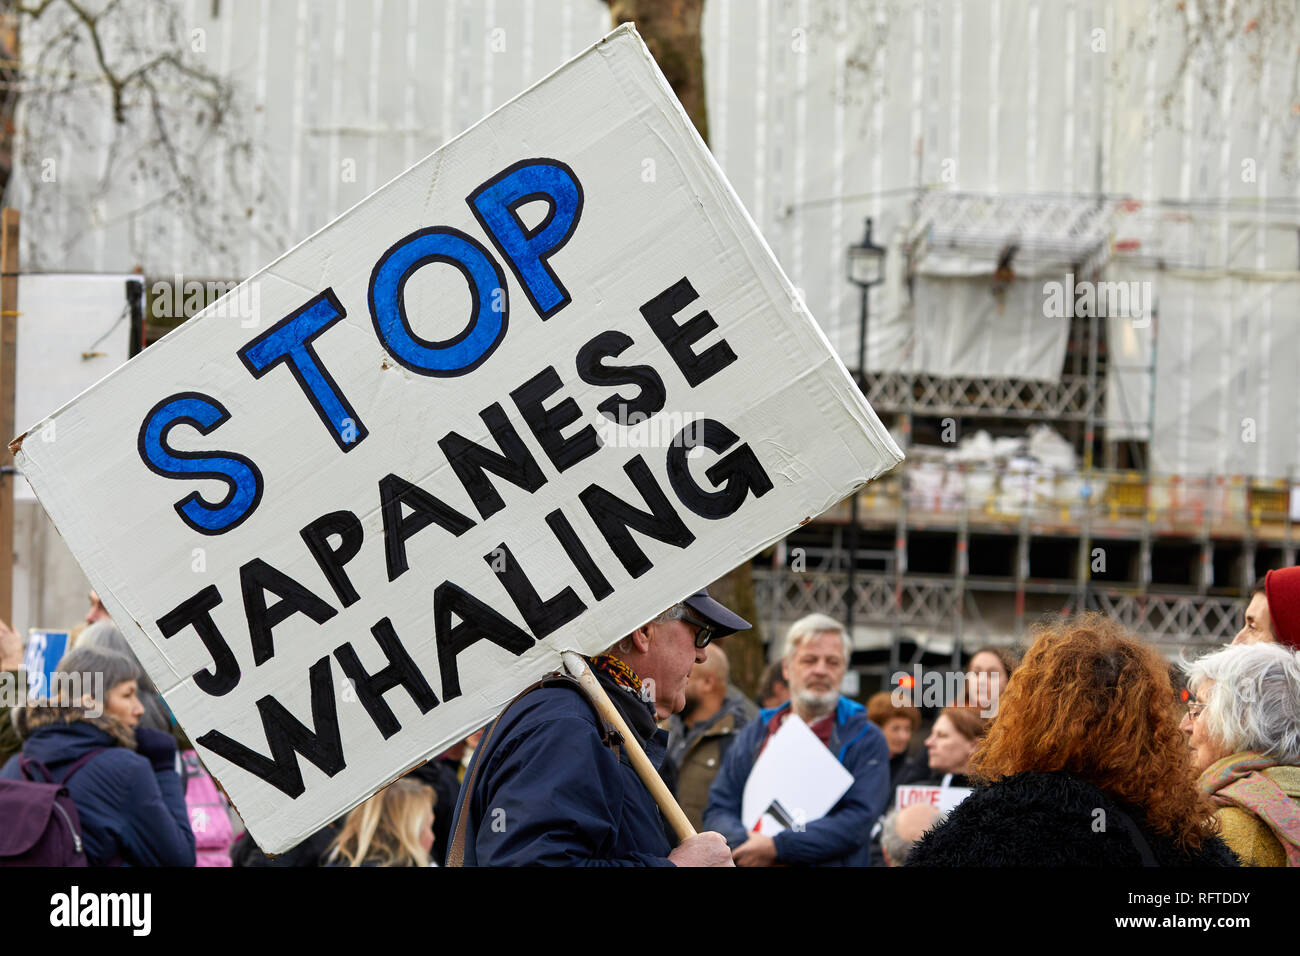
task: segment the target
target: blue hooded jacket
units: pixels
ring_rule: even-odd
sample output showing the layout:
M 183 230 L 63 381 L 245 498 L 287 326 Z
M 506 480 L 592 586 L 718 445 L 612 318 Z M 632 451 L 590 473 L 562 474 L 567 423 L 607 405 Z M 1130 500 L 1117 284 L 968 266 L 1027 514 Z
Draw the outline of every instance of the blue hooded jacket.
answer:
M 882 730 L 868 720 L 863 705 L 840 696 L 830 741 L 830 749 L 855 779 L 852 785 L 825 817 L 807 823 L 802 831 L 787 829 L 773 837 L 779 861 L 784 864 L 870 866 L 870 829 L 887 808 L 890 790 L 889 752 Z M 728 752 L 709 794 L 709 804 L 703 819 L 704 829 L 721 833 L 734 850 L 751 836 L 740 818 L 744 788 L 773 718 L 791 705 L 787 702 L 780 707 L 761 710 L 757 720 L 746 726 Z
M 170 735 L 143 728 L 137 731 L 138 745 L 149 752 L 149 757 L 121 745 L 119 739 L 92 720 L 81 719 L 51 723 L 32 729 L 20 754 L 14 754 L 0 771 L 0 779 L 24 780 L 19 766 L 22 753 L 42 763 L 58 782 L 67 766 L 91 750 L 105 748 L 69 779 L 66 786 L 79 815 L 88 863 L 92 866 L 107 866 L 119 862 L 136 866 L 195 866 L 195 839 L 190 826 L 180 775 L 176 770 L 176 746 Z
M 659 808 L 620 749 L 617 754 L 602 741 L 594 710 L 582 692 L 565 687 L 544 687 L 528 693 L 505 711 L 488 739 L 478 748 L 465 778 L 452 832 L 459 826 L 464 789 L 474 778 L 475 764 L 482 762 L 468 807 L 464 852 L 464 866 L 673 866 L 667 858 L 672 849 Z M 666 752 L 667 733 L 656 728 L 650 706 L 596 670 L 596 675 L 656 769 L 662 765 Z

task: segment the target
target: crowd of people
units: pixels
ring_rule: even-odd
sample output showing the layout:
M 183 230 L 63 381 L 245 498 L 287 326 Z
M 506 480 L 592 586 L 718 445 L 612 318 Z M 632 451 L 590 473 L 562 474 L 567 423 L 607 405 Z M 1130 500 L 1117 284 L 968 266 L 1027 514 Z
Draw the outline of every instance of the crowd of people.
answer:
M 512 702 L 493 724 L 399 779 L 286 854 L 269 858 L 256 847 L 93 592 L 87 624 L 57 670 L 92 678 L 75 696 L 64 681 L 58 694 L 0 714 L 0 780 L 40 787 L 0 784 L 4 812 L 32 818 L 38 791 L 66 808 L 73 843 L 33 827 L 28 844 L 10 838 L 5 862 L 103 866 L 391 866 L 540 864 L 765 866 L 772 865 L 941 866 L 1022 865 L 1300 866 L 1300 566 L 1272 571 L 1258 584 L 1233 643 L 1171 666 L 1155 648 L 1095 612 L 1037 626 L 1022 659 L 1006 646 L 982 647 L 969 657 L 965 681 L 928 724 L 904 686 L 873 694 L 864 705 L 840 693 L 852 649 L 845 627 L 823 613 L 797 621 L 752 700 L 733 685 L 722 639 L 750 625 L 701 590 L 587 661 L 625 724 L 619 732 L 577 682 L 556 677 Z M 789 722 L 801 723 L 852 780 L 826 812 L 806 818 L 798 806 L 774 829 L 755 822 L 745 792 L 767 748 Z M 627 747 L 633 735 L 696 832 L 674 835 Z M 0 621 L 0 669 L 22 679 L 22 641 Z

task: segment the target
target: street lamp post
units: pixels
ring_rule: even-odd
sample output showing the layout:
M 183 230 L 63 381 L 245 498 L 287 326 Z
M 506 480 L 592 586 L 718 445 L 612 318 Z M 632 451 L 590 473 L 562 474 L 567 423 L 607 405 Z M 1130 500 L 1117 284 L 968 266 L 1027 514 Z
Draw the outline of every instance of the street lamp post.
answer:
M 846 278 L 860 289 L 860 312 L 857 366 L 856 372 L 858 385 L 864 396 L 867 394 L 866 363 L 866 341 L 869 313 L 869 299 L 871 287 L 883 281 L 885 249 L 875 244 L 872 239 L 872 219 L 868 216 L 865 221 L 865 233 L 861 243 L 848 247 Z M 849 553 L 845 622 L 851 640 L 854 626 L 855 574 L 858 543 L 859 506 L 857 490 L 852 495 L 850 510 Z

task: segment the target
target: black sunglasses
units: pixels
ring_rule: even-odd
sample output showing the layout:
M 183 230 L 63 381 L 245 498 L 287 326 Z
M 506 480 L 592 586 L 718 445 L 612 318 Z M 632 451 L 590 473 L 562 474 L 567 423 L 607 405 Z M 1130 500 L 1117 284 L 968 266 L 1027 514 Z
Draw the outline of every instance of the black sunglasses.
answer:
M 716 635 L 718 629 L 717 625 L 706 621 L 694 615 L 684 607 L 681 618 L 684 622 L 697 626 L 698 630 L 695 636 L 695 647 L 700 649 L 705 648 Z

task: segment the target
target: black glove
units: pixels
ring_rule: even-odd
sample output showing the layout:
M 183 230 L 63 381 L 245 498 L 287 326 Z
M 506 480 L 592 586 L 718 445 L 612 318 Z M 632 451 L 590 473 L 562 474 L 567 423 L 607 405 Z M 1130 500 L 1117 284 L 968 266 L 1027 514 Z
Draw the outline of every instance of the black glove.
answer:
M 171 771 L 175 772 L 177 768 L 177 746 L 173 735 L 152 728 L 140 727 L 136 729 L 137 752 L 149 759 L 155 772 Z

